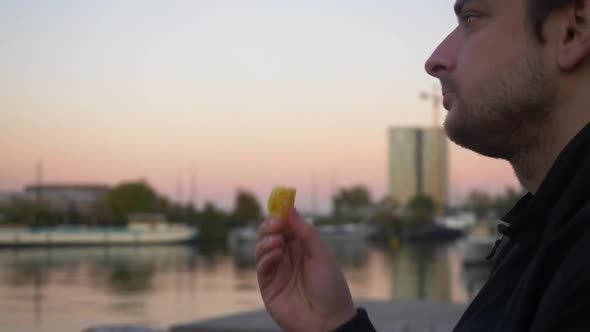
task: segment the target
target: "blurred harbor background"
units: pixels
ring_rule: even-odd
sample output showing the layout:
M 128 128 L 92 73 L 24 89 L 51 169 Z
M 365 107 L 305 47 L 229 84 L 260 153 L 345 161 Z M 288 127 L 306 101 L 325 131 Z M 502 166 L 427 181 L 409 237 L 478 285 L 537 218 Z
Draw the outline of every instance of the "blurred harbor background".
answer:
M 267 214 L 266 200 L 275 184 L 297 187 L 296 207 L 310 223 L 314 223 L 338 257 L 356 300 L 430 300 L 442 303 L 468 303 L 486 280 L 491 263 L 484 260 L 496 237 L 496 224 L 523 193 L 507 163 L 484 158 L 448 142 L 442 129 L 443 113 L 438 83 L 424 73 L 423 62 L 456 23 L 451 2 L 426 0 L 399 2 L 387 0 L 340 1 L 336 0 L 260 0 L 72 1 L 0 0 L 0 273 L 0 327 L 11 332 L 72 332 L 99 325 L 124 324 L 163 327 L 263 308 L 256 281 L 253 250 L 257 228 Z

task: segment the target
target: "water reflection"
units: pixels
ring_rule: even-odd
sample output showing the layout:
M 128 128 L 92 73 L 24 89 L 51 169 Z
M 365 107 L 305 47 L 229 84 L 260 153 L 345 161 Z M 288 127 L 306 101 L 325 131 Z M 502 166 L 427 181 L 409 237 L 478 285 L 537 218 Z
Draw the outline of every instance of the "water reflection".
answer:
M 18 332 L 43 331 L 79 331 L 90 325 L 110 323 L 143 324 L 163 327 L 183 322 L 263 307 L 258 291 L 253 254 L 246 252 L 233 258 L 219 246 L 196 248 L 187 246 L 156 247 L 78 248 L 8 250 L 0 251 L 0 326 L 7 330 Z M 462 268 L 460 253 L 456 246 L 404 246 L 394 251 L 375 248 L 366 243 L 347 243 L 331 246 L 343 269 L 355 298 L 387 300 L 392 299 L 425 299 L 458 302 L 468 302 L 481 287 L 488 274 L 487 267 L 469 271 Z
M 341 266 L 346 269 L 347 268 L 356 269 L 361 268 L 367 264 L 367 259 L 370 247 L 368 242 L 364 241 L 348 242 L 349 243 L 330 241 L 328 244 Z M 255 269 L 255 241 L 244 241 L 246 242 L 239 243 L 230 253 L 233 258 L 237 269 Z
M 416 246 L 405 246 L 396 251 L 392 252 L 391 258 L 392 266 L 392 277 L 396 284 L 393 286 L 394 291 L 391 297 L 394 299 L 431 299 L 441 301 L 462 302 L 466 302 L 469 296 L 462 289 L 452 282 L 454 278 L 457 278 L 456 273 L 457 264 L 461 264 L 460 259 L 457 259 L 458 249 L 452 246 L 440 246 L 418 245 Z

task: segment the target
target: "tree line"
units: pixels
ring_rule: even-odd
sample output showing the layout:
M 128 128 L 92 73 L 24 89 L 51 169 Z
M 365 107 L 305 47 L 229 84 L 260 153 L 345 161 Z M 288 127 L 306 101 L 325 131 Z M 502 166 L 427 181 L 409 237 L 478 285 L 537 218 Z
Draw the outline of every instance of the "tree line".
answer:
M 73 208 L 58 210 L 52 209 L 42 202 L 23 198 L 14 200 L 0 208 L 4 224 L 34 226 L 75 225 L 104 226 L 124 226 L 128 221 L 128 215 L 135 213 L 154 213 L 163 214 L 169 222 L 179 222 L 198 226 L 202 237 L 213 239 L 224 239 L 231 228 L 260 223 L 264 213 L 260 203 L 255 195 L 247 190 L 237 190 L 234 200 L 233 209 L 227 211 L 218 207 L 212 202 L 206 202 L 202 208 L 198 210 L 191 204 L 179 204 L 158 193 L 147 182 L 137 181 L 118 184 L 103 198 L 93 203 L 89 210 L 83 213 Z M 428 226 L 433 223 L 435 211 L 434 201 L 428 195 L 418 195 L 403 205 L 388 196 L 374 202 L 368 187 L 359 185 L 338 189 L 332 198 L 332 213 L 320 216 L 312 216 L 316 224 L 331 224 L 365 222 L 386 226 L 397 231 Z M 498 217 L 509 210 L 522 193 L 508 188 L 504 194 L 494 196 L 482 191 L 474 191 L 468 194 L 463 206 L 446 209 L 452 213 L 455 210 L 472 211 L 478 219 Z

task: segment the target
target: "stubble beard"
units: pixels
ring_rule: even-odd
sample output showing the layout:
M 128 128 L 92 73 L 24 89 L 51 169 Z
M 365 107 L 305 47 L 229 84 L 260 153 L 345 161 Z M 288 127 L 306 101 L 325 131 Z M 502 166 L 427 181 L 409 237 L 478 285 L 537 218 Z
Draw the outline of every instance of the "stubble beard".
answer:
M 532 53 L 527 57 L 522 59 L 509 69 L 491 76 L 468 96 L 461 95 L 461 91 L 455 90 L 457 98 L 445 121 L 445 131 L 450 139 L 457 144 L 485 156 L 512 161 L 522 158 L 527 154 L 542 147 L 549 134 L 546 129 L 549 123 L 554 107 L 554 91 L 545 71 L 541 58 L 536 54 Z M 449 80 L 448 85 L 456 87 L 455 83 Z

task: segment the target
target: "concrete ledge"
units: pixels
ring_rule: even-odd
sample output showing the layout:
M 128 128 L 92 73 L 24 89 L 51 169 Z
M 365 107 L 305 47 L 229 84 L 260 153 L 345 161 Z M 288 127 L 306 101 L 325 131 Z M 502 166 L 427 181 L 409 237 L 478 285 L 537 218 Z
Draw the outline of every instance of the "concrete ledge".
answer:
M 446 332 L 451 331 L 466 308 L 466 305 L 421 301 L 370 302 L 361 301 L 356 304 L 367 309 L 369 316 L 375 327 L 378 331 L 409 332 Z M 204 321 L 172 326 L 170 332 L 271 332 L 281 331 L 268 314 L 264 311 L 255 311 L 246 313 Z
M 121 325 L 109 325 L 105 326 L 99 326 L 87 328 L 82 332 L 164 332 L 166 331 L 158 328 L 145 327 L 141 326 Z

